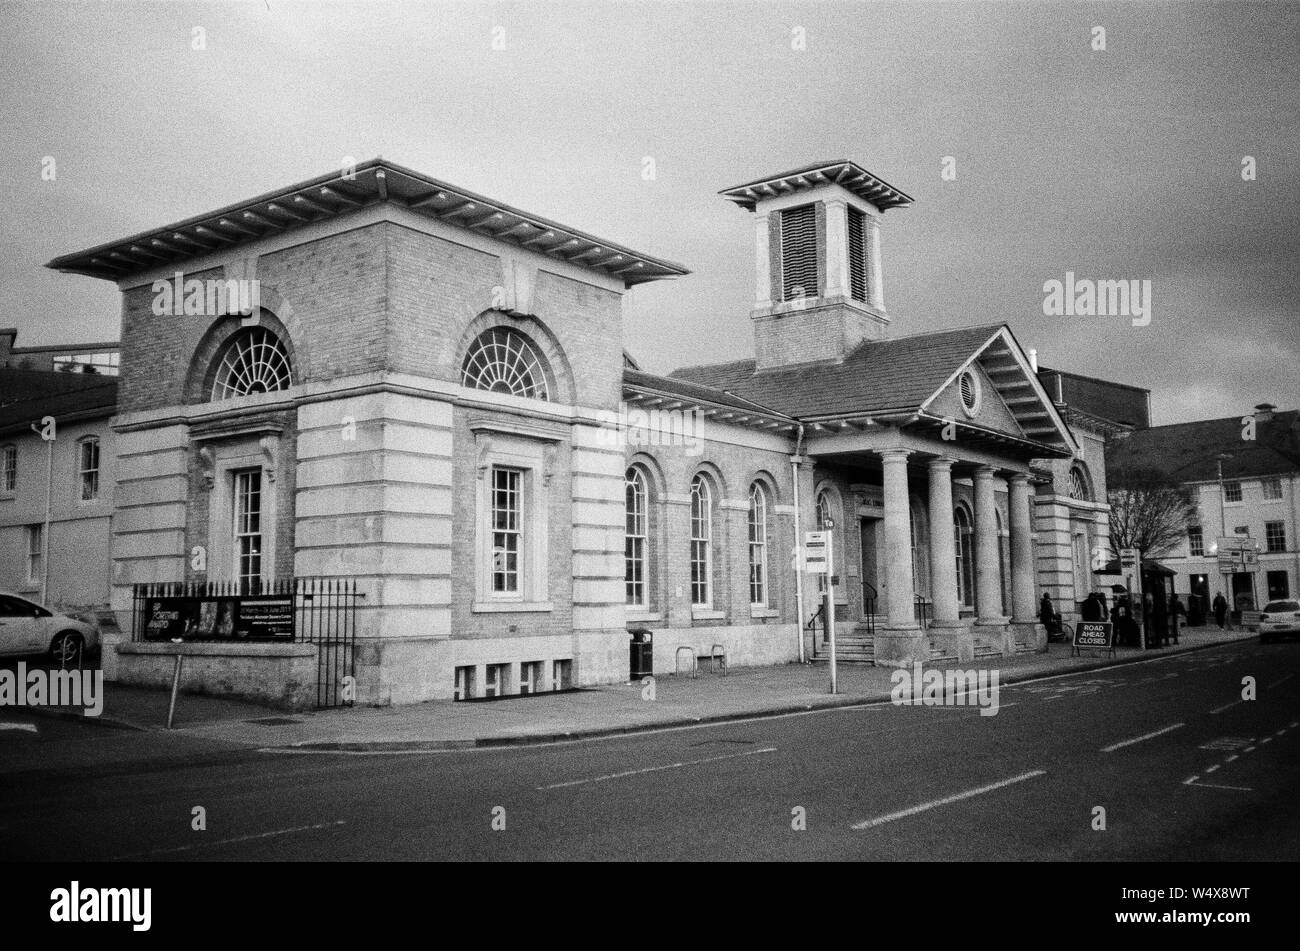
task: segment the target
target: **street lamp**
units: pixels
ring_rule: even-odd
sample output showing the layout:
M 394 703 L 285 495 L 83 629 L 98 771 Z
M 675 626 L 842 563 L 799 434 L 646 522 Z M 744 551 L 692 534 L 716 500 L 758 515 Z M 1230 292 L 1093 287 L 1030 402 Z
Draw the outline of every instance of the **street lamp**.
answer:
M 1223 478 L 1223 469 L 1222 465 L 1223 461 L 1234 458 L 1231 453 L 1221 452 L 1216 455 L 1218 481 L 1220 492 L 1221 526 L 1220 537 L 1228 537 L 1226 526 L 1226 497 Z
M 1220 495 L 1221 530 L 1220 537 L 1227 538 L 1226 519 L 1226 495 L 1223 477 L 1223 461 L 1233 458 L 1232 454 L 1225 452 L 1219 452 L 1216 456 L 1217 473 Z M 1229 593 L 1232 593 L 1232 575 L 1228 575 L 1225 583 L 1229 588 Z M 1230 614 L 1232 601 L 1229 601 L 1229 628 L 1230 626 Z

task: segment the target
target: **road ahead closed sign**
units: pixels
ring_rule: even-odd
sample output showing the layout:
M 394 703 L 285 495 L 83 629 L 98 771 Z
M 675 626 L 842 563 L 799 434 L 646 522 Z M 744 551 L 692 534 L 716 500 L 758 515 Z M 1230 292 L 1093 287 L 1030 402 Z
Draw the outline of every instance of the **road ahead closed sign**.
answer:
M 1075 649 L 1090 649 L 1113 650 L 1113 625 L 1108 622 L 1081 622 L 1076 625 L 1073 645 Z

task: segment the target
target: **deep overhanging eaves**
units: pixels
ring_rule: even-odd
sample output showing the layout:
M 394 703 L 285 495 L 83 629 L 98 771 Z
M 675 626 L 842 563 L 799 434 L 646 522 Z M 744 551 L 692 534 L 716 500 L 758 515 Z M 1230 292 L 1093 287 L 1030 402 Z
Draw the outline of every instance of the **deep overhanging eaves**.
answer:
M 389 201 L 416 213 L 527 248 L 551 258 L 607 274 L 629 286 L 691 273 L 682 265 L 645 254 L 465 190 L 377 157 L 356 166 L 354 170 L 333 172 L 169 225 L 54 258 L 46 266 L 55 270 L 117 281 L 133 274 L 182 264 L 186 261 Z

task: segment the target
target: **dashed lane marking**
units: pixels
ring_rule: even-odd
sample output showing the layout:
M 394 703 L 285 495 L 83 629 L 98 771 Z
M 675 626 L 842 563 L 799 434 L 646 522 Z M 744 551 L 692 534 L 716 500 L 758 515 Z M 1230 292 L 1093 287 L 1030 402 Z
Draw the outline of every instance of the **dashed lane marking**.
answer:
M 1186 724 L 1181 722 L 1163 728 L 1144 735 L 1115 743 L 1101 749 L 1100 752 L 1107 753 L 1157 737 L 1182 727 Z
M 1215 715 L 1234 707 L 1244 702 L 1244 701 L 1240 699 L 1209 711 L 1210 715 Z
M 331 829 L 345 824 L 347 820 L 336 820 L 334 821 L 271 831 L 243 836 L 204 842 L 164 849 L 158 849 L 118 856 L 108 861 L 119 861 L 156 855 L 172 854 L 202 848 L 206 848 L 251 841 L 302 832 L 324 829 Z
M 29 723 L 18 723 L 0 722 L 0 730 L 9 730 L 34 733 L 38 732 L 36 725 Z
M 611 774 L 568 781 L 535 787 L 539 790 L 548 790 L 575 786 L 629 777 L 659 771 L 681 768 L 743 757 L 776 752 L 776 748 L 768 747 L 731 754 L 642 768 Z
M 852 829 L 863 830 L 875 827 L 945 805 L 971 798 L 1040 776 L 1047 775 L 1045 770 L 1034 770 L 1001 781 L 914 806 L 910 808 L 853 824 Z

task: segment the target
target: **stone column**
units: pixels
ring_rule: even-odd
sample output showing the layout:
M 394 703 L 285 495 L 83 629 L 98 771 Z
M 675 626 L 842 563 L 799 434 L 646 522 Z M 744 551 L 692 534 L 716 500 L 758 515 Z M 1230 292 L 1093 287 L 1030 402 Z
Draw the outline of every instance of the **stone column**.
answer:
M 830 297 L 837 296 L 848 297 L 850 292 L 849 279 L 850 275 L 847 230 L 847 203 L 842 200 L 829 200 L 825 202 L 826 218 L 825 267 L 825 296 Z
M 772 293 L 772 272 L 771 251 L 768 215 L 756 216 L 756 293 L 755 306 L 759 309 L 771 307 L 773 302 Z
M 933 605 L 933 623 L 938 626 L 958 626 L 959 612 L 955 564 L 954 511 L 952 497 L 951 472 L 955 459 L 940 457 L 930 461 L 929 472 L 930 574 Z
M 887 624 L 890 629 L 906 630 L 915 628 L 913 580 L 910 529 L 910 517 L 907 472 L 907 459 L 911 450 L 889 449 L 880 451 L 883 464 L 884 527 L 885 535 L 885 593 Z
M 1007 619 L 1001 613 L 1000 565 L 997 523 L 993 482 L 994 468 L 982 466 L 975 470 L 974 479 L 975 512 L 976 602 L 979 623 L 992 625 L 1005 624 Z
M 1030 510 L 1030 495 L 1027 474 L 1016 473 L 1009 477 L 1010 555 L 1012 568 L 1011 597 L 1013 620 L 1018 623 L 1034 623 L 1036 611 L 1034 578 L 1035 562 Z
M 882 268 L 879 221 L 874 217 L 869 217 L 866 223 L 866 240 L 868 247 L 868 291 L 869 305 L 882 314 L 886 311 L 883 296 L 883 272 Z

